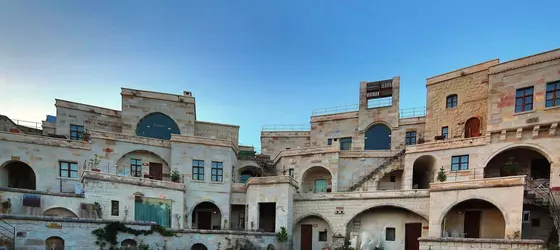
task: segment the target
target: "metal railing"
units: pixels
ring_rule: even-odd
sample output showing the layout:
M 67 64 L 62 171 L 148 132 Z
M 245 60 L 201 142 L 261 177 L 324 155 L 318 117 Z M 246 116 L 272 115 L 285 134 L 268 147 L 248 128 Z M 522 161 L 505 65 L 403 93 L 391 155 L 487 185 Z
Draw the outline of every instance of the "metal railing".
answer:
M 7 247 L 12 250 L 15 249 L 15 242 L 16 230 L 14 225 L 10 224 L 5 221 L 1 219 L 0 220 L 0 247 Z
M 358 111 L 359 109 L 359 105 L 357 104 L 352 104 L 354 105 L 349 105 L 337 106 L 325 108 L 314 109 L 312 112 L 312 116 L 316 116 L 334 114 L 348 112 Z
M 416 107 L 412 108 L 400 109 L 399 116 L 401 118 L 406 118 L 419 117 L 426 116 L 426 108 L 425 106 L 423 107 Z
M 367 108 L 369 109 L 376 108 L 387 107 L 392 106 L 393 102 L 393 101 L 392 97 L 387 97 L 383 98 L 373 99 L 368 100 L 367 104 Z
M 263 125 L 262 127 L 262 131 L 309 131 L 310 129 L 310 125 L 298 124 L 274 124 L 270 125 Z
M 42 129 L 42 123 L 38 122 L 28 121 L 23 120 L 11 119 L 16 125 L 21 126 L 37 129 Z

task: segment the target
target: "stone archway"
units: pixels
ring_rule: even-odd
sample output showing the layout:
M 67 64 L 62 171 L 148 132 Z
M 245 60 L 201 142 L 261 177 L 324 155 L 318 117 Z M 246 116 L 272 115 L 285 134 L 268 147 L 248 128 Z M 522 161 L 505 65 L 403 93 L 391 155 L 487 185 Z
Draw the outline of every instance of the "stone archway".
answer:
M 0 186 L 12 188 L 18 188 L 23 189 L 36 190 L 36 176 L 34 170 L 26 163 L 19 161 L 8 161 L 0 166 Z
M 436 170 L 436 160 L 434 156 L 428 155 L 423 155 L 415 160 L 413 165 L 412 186 L 413 189 L 429 189 L 432 182 L 433 182 Z
M 295 221 L 292 231 L 293 248 L 297 250 L 300 249 L 320 249 L 327 245 L 331 246 L 333 241 L 332 237 L 334 233 L 333 229 L 330 224 L 323 216 L 316 214 L 309 214 Z
M 221 212 L 219 208 L 215 203 L 208 201 L 204 201 L 197 204 L 193 209 L 191 213 L 192 214 L 191 218 L 192 228 L 195 229 L 218 230 L 222 228 L 222 216 Z
M 541 181 L 544 186 L 548 187 L 550 178 L 551 170 L 550 157 L 544 152 L 536 148 L 528 146 L 513 146 L 500 151 L 497 154 L 493 155 L 487 163 L 484 169 L 484 178 L 489 178 L 522 175 L 526 175 L 532 179 Z
M 78 216 L 74 212 L 69 209 L 62 207 L 51 207 L 53 208 L 46 209 L 43 213 L 44 216 L 46 216 L 63 217 L 68 218 L 78 218 Z
M 153 138 L 158 139 L 167 140 L 171 139 L 171 134 L 180 134 L 179 128 L 174 120 L 168 116 L 164 114 L 159 112 L 155 112 L 147 115 L 142 118 L 138 123 L 136 127 L 136 135 L 140 136 Z
M 162 157 L 156 153 L 146 150 L 139 150 L 141 149 L 131 151 L 121 156 L 117 162 L 116 167 L 117 173 L 122 174 L 126 176 L 138 177 L 142 177 L 146 176 L 152 178 L 152 179 L 169 181 L 170 179 L 171 170 L 167 161 Z
M 391 150 L 391 128 L 383 123 L 376 123 L 371 126 L 365 131 L 364 150 Z
M 441 221 L 442 237 L 463 238 L 494 238 L 501 239 L 505 238 L 506 219 L 500 208 L 488 201 L 482 199 L 472 198 L 457 203 L 445 212 Z
M 191 246 L 191 250 L 208 250 L 208 249 L 204 244 L 200 243 L 197 243 Z
M 332 173 L 328 169 L 321 166 L 315 166 L 309 168 L 303 173 L 302 178 L 300 191 L 304 193 L 328 193 L 332 192 L 333 180 Z
M 239 178 L 238 181 L 240 183 L 246 183 L 249 178 L 254 177 L 262 177 L 263 175 L 263 171 L 261 168 L 254 166 L 243 166 L 237 170 Z
M 61 237 L 53 236 L 48 238 L 47 238 L 45 242 L 46 250 L 64 250 L 65 248 L 65 242 Z

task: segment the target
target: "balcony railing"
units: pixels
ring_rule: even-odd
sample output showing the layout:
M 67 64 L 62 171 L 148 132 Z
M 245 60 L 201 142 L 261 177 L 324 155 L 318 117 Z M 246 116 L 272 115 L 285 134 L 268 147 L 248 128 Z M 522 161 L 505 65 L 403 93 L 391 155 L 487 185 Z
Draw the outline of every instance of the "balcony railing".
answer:
M 314 109 L 312 112 L 312 116 L 316 116 L 334 114 L 348 112 L 358 111 L 359 109 L 359 105 L 357 104 L 352 104 L 354 105 L 349 105 L 337 106 L 325 108 Z
M 359 104 L 352 104 L 350 105 L 344 105 L 324 108 L 314 109 L 311 116 L 331 115 L 341 113 L 359 111 Z M 400 118 L 404 118 L 419 117 L 426 116 L 426 106 L 416 107 L 410 108 L 400 109 Z M 392 99 L 381 98 L 383 99 L 375 99 L 369 101 L 368 108 L 373 108 L 391 106 L 392 104 Z
M 419 107 L 411 108 L 401 109 L 399 115 L 400 118 L 406 118 L 419 117 L 426 116 L 426 108 L 425 106 L 423 107 Z
M 310 129 L 310 125 L 298 124 L 275 124 L 271 125 L 263 125 L 262 130 L 263 131 L 309 131 Z
M 19 120 L 15 119 L 11 119 L 15 124 L 19 126 L 23 126 L 36 129 L 42 129 L 42 123 L 38 122 L 31 121 Z

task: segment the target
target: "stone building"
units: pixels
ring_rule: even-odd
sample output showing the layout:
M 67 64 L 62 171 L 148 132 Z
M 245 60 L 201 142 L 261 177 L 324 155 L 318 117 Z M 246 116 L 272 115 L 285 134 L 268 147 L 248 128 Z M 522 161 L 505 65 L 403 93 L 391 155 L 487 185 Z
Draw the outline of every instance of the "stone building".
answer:
M 348 245 L 356 249 L 471 249 L 542 249 L 546 243 L 559 241 L 556 227 L 560 222 L 556 197 L 560 184 L 560 140 L 555 132 L 560 115 L 560 49 L 501 63 L 497 59 L 428 78 L 426 108 L 400 108 L 399 103 L 400 77 L 360 83 L 358 104 L 313 110 L 309 126 L 263 126 L 260 155 L 254 148 L 238 144 L 238 126 L 196 120 L 195 99 L 190 92 L 177 95 L 122 88 L 122 110 L 114 110 L 56 99 L 56 116 L 49 116 L 40 124 L 30 125 L 0 115 L 0 247 L 23 249 L 100 249 L 115 245 L 126 249 L 145 244 L 173 249 L 232 249 L 236 243 L 251 244 L 237 249 L 292 249 L 301 250 L 334 249 Z M 288 242 L 280 242 L 275 235 L 284 228 L 288 233 Z

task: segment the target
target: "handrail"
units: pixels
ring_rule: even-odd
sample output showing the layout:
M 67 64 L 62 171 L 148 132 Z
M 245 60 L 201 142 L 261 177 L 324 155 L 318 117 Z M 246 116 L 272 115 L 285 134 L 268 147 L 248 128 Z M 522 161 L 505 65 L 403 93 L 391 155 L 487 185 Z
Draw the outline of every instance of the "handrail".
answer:
M 312 115 L 310 116 L 316 116 L 333 114 L 349 112 L 358 111 L 359 109 L 359 105 L 357 104 L 353 104 L 349 105 L 336 106 L 332 107 L 322 108 L 312 110 Z
M 359 111 L 359 104 L 350 104 L 348 105 L 342 105 L 323 108 L 313 109 L 311 116 L 317 116 L 337 114 L 342 113 Z M 399 118 L 406 118 L 421 117 L 426 116 L 426 106 L 418 106 L 420 107 L 405 108 L 399 110 Z M 391 106 L 392 102 L 391 100 L 380 99 L 367 108 L 375 108 Z
M 298 124 L 272 124 L 270 125 L 263 125 L 262 127 L 262 131 L 310 131 L 310 125 Z
M 17 125 L 20 126 L 30 127 L 28 128 L 42 129 L 42 123 L 38 122 L 22 120 L 14 119 L 9 119 Z

